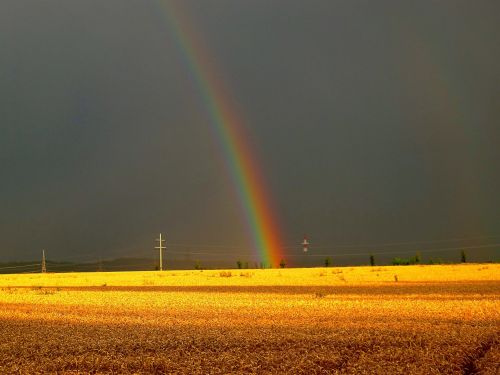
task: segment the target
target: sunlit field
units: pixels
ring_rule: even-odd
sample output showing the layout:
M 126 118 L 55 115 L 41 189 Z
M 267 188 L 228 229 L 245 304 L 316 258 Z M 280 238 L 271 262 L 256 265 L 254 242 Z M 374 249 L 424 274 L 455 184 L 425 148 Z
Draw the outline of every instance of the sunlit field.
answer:
M 498 374 L 500 361 L 500 265 L 494 264 L 290 269 L 47 274 L 0 275 L 0 373 L 126 373 L 281 373 L 304 374 L 335 373 L 406 374 Z

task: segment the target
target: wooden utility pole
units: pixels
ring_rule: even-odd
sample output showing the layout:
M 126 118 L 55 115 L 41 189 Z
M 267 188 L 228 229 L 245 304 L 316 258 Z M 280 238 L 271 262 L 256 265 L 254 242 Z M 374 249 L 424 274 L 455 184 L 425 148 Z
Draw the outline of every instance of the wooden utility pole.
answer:
M 42 266 L 41 271 L 42 273 L 46 273 L 47 272 L 46 267 L 46 260 L 45 255 L 45 251 L 43 248 L 42 253 L 42 261 L 41 268 Z
M 167 241 L 164 239 L 162 239 L 162 233 L 160 233 L 159 239 L 156 239 L 157 242 L 158 240 L 158 246 L 157 246 L 154 248 L 159 250 L 159 270 L 162 271 L 163 269 L 162 251 L 167 248 L 163 244 Z

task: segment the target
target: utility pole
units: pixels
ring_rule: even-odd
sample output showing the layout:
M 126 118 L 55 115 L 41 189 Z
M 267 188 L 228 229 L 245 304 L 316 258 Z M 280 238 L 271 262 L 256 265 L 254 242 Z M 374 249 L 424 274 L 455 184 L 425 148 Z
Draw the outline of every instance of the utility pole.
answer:
M 166 246 L 162 245 L 167 241 L 164 239 L 162 239 L 162 233 L 160 233 L 159 239 L 154 240 L 157 241 L 158 241 L 158 246 L 157 246 L 154 248 L 159 250 L 159 270 L 162 271 L 163 269 L 162 250 L 166 249 Z
M 43 248 L 42 253 L 42 258 L 41 271 L 42 273 L 46 273 L 47 272 L 46 267 L 46 260 L 45 255 L 45 251 Z

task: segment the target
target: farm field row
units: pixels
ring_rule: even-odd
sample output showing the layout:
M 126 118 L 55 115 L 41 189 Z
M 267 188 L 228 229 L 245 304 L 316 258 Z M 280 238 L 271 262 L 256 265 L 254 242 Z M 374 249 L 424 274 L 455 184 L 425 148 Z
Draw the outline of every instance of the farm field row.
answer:
M 458 265 L 252 270 L 140 272 L 120 273 L 20 275 L 0 276 L 0 373 L 303 373 L 398 373 L 402 374 L 473 373 L 497 374 L 500 358 L 500 266 L 495 264 Z

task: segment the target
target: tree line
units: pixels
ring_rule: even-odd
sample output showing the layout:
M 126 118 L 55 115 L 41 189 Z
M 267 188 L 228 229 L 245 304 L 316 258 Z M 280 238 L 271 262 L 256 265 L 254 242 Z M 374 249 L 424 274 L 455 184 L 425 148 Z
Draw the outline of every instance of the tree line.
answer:
M 390 265 L 410 265 L 423 264 L 422 257 L 420 252 L 416 252 L 414 256 L 407 258 L 396 257 L 392 259 Z M 246 269 L 251 268 L 251 265 L 246 261 L 237 260 L 236 263 L 238 269 Z M 323 267 L 329 267 L 333 266 L 333 262 L 331 257 L 326 257 L 323 261 Z M 467 263 L 467 257 L 466 253 L 463 249 L 460 253 L 460 263 Z M 432 258 L 428 260 L 427 264 L 440 264 L 445 263 L 440 259 L 436 259 Z M 369 263 L 372 267 L 376 265 L 375 255 L 370 253 L 369 258 Z M 272 268 L 271 264 L 267 266 L 262 263 L 255 263 L 253 268 Z M 282 259 L 279 265 L 279 268 L 286 268 L 287 264 L 285 260 L 286 259 Z

